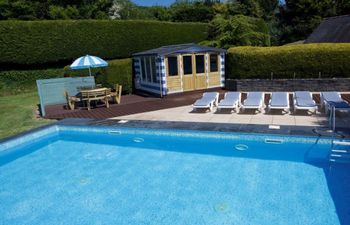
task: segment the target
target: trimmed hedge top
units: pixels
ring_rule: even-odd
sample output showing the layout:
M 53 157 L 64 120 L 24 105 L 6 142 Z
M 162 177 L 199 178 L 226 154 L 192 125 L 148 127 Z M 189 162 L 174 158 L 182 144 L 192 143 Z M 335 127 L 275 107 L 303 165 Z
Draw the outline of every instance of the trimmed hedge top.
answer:
M 321 77 L 350 77 L 350 44 L 302 44 L 300 45 L 289 45 L 277 47 L 240 47 L 230 48 L 226 60 L 226 74 L 227 78 L 238 79 L 243 78 L 270 78 L 272 72 L 274 78 L 293 78 L 295 74 L 295 78 L 317 78 L 321 72 Z
M 4 64 L 8 63 L 25 65 L 51 63 L 70 60 L 86 54 L 97 55 L 105 59 L 122 58 L 130 57 L 132 53 L 154 48 L 164 45 L 204 41 L 207 37 L 207 24 L 199 23 L 178 23 L 147 21 L 121 21 L 99 20 L 68 20 L 63 21 L 0 21 L 0 64 Z

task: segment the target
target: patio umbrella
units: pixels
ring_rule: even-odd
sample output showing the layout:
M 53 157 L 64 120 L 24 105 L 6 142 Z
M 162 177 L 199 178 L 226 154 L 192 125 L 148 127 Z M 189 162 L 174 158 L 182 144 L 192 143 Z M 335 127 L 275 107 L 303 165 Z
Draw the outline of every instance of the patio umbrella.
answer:
M 96 56 L 85 55 L 87 56 L 83 56 L 75 60 L 70 66 L 70 68 L 74 70 L 83 69 L 89 69 L 89 74 L 91 77 L 91 68 L 105 67 L 108 66 L 108 63 L 102 59 Z

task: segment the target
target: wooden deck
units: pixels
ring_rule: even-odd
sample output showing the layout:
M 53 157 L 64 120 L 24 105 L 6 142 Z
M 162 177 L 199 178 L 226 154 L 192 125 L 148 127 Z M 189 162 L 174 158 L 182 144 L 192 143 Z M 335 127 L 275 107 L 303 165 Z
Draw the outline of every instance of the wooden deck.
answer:
M 206 90 L 196 91 L 174 94 L 160 98 L 150 96 L 134 95 L 126 95 L 122 96 L 121 100 L 121 104 L 110 104 L 110 108 L 106 108 L 105 106 L 101 106 L 94 108 L 89 111 L 86 109 L 67 110 L 65 104 L 55 105 L 45 107 L 46 113 L 45 118 L 50 119 L 78 118 L 83 118 L 104 119 L 121 116 L 129 115 L 139 113 L 164 109 L 183 106 L 192 104 L 197 99 L 202 95 L 204 91 L 217 91 L 224 94 L 224 91 L 220 89 L 212 89 L 210 90 Z
M 67 110 L 65 104 L 46 106 L 46 114 L 45 118 L 52 119 L 77 118 L 81 118 L 104 119 L 140 113 L 164 109 L 190 105 L 201 96 L 204 91 L 216 91 L 220 92 L 220 100 L 223 96 L 226 90 L 216 89 L 212 89 L 210 90 L 206 90 L 196 91 L 174 94 L 161 98 L 153 97 L 149 96 L 135 95 L 124 95 L 121 100 L 121 104 L 110 104 L 110 108 L 106 108 L 105 106 L 101 106 L 94 108 L 89 111 L 86 109 Z M 350 94 L 346 94 L 341 96 L 350 103 Z M 320 100 L 319 94 L 314 94 L 314 99 L 318 104 Z M 265 96 L 265 104 L 268 104 L 269 100 L 269 96 L 267 93 Z M 247 97 L 244 93 L 242 96 L 242 101 Z M 290 95 L 291 104 L 292 102 L 292 96 Z

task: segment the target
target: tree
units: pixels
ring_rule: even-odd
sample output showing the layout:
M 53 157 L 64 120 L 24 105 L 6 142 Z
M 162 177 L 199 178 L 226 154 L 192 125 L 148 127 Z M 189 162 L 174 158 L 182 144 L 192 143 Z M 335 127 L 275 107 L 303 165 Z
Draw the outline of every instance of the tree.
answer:
M 14 19 L 31 20 L 36 19 L 36 10 L 37 6 L 36 6 L 35 2 L 28 1 L 24 0 L 8 1 L 2 0 L 0 6 L 0 14 L 2 19 Z
M 109 10 L 109 17 L 112 19 L 128 19 L 132 13 L 133 9 L 135 6 L 133 3 L 128 0 L 114 0 L 112 5 L 110 9 Z
M 24 20 L 47 19 L 95 19 L 108 18 L 108 11 L 112 4 L 112 0 L 10 0 L 0 0 L 0 19 L 17 19 Z
M 214 11 L 212 7 L 200 2 L 190 3 L 180 3 L 178 2 L 174 4 L 170 8 L 172 16 L 172 21 L 179 22 L 207 22 L 211 21 L 214 17 L 215 16 Z
M 285 6 L 281 8 L 281 12 L 280 16 L 281 22 L 281 28 L 283 33 L 282 38 L 282 42 L 285 43 L 292 42 L 305 39 L 319 24 L 324 17 L 328 17 L 336 15 L 336 6 L 332 0 L 286 0 Z
M 169 8 L 165 7 L 157 6 L 153 6 L 149 8 L 149 9 L 154 18 L 154 19 L 162 21 L 170 21 L 171 19 L 171 14 Z
M 228 2 L 230 14 L 232 15 L 236 15 L 240 14 L 253 17 L 261 18 L 263 15 L 263 10 L 261 6 L 260 5 L 258 0 L 229 0 Z
M 258 0 L 258 2 L 260 6 L 263 11 L 263 18 L 268 20 L 274 17 L 274 15 L 278 12 L 279 0 Z
M 336 5 L 337 15 L 345 15 L 350 14 L 350 0 L 336 0 Z
M 167 17 L 171 17 L 166 15 L 165 8 L 163 7 L 146 7 L 138 6 L 130 1 L 131 0 L 114 0 L 112 6 L 109 11 L 109 15 L 111 19 L 144 19 L 153 20 L 157 19 L 162 20 L 167 20 Z M 164 9 L 164 11 L 161 10 Z
M 261 19 L 241 15 L 237 15 L 228 18 L 228 19 L 222 16 L 216 16 L 211 22 L 209 28 L 209 40 L 202 43 L 202 44 L 212 46 L 214 47 L 227 48 L 234 46 L 243 46 L 247 45 L 258 46 L 270 46 L 270 37 L 268 32 L 268 28 L 265 22 Z

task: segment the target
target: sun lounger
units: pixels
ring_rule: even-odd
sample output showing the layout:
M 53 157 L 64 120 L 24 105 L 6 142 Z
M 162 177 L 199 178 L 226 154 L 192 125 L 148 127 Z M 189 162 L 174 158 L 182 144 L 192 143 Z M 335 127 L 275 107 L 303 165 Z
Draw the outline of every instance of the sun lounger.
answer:
M 261 112 L 264 104 L 264 93 L 262 92 L 248 92 L 247 99 L 245 100 L 244 101 L 242 105 L 241 104 L 241 108 L 244 112 L 245 109 L 255 109 Z
M 229 92 L 225 93 L 224 99 L 221 100 L 218 105 L 218 110 L 225 109 L 236 109 L 236 113 L 238 110 L 238 109 L 240 102 L 241 96 L 240 92 Z
M 289 99 L 289 94 L 286 92 L 273 92 L 271 95 L 271 96 L 268 107 L 268 111 L 270 111 L 271 109 L 286 110 L 288 113 L 290 108 Z
M 294 93 L 294 112 L 296 112 L 296 110 L 304 110 L 311 111 L 315 113 L 316 113 L 317 109 L 317 106 L 315 102 L 312 97 L 312 94 L 308 91 L 297 91 L 295 92 Z
M 340 93 L 336 92 L 321 92 L 320 98 L 321 98 L 322 109 L 323 108 L 324 108 L 326 113 L 328 113 L 331 109 L 333 107 L 340 109 L 349 109 L 350 107 L 349 103 L 342 99 Z
M 207 92 L 203 94 L 202 98 L 198 99 L 193 105 L 193 109 L 209 109 L 211 112 L 213 109 L 213 107 L 218 105 L 219 92 Z

